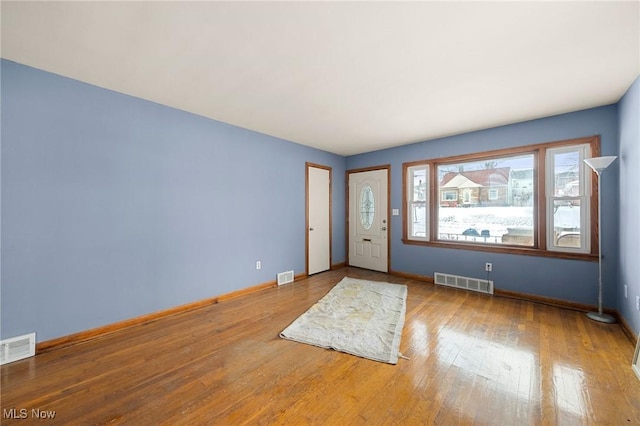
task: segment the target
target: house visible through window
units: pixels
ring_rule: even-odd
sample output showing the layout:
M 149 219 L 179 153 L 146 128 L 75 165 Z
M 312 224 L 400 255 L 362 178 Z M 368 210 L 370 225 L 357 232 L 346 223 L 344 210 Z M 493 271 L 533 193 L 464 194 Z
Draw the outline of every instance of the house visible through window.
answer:
M 506 243 L 518 245 L 533 246 L 533 207 L 531 203 L 523 205 L 521 197 L 515 194 L 511 187 L 513 181 L 511 173 L 534 169 L 534 154 L 495 158 L 491 160 L 469 161 L 437 165 L 438 179 L 438 189 L 441 193 L 456 191 L 462 194 L 461 203 L 441 202 L 437 210 L 437 240 L 500 244 Z M 529 180 L 520 182 L 521 186 L 533 190 L 533 174 L 529 174 Z
M 404 164 L 406 213 L 403 240 L 407 243 L 439 244 L 492 248 L 509 247 L 526 249 L 527 253 L 560 251 L 568 253 L 587 254 L 594 252 L 591 246 L 592 220 L 590 198 L 592 181 L 590 173 L 583 160 L 599 152 L 599 136 L 560 142 L 542 144 L 496 151 Z

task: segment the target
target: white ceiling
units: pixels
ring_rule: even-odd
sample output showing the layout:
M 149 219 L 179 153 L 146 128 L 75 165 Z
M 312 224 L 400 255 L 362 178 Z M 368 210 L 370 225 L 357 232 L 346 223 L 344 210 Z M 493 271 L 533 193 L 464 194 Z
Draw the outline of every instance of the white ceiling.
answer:
M 618 102 L 640 72 L 640 2 L 184 2 L 2 2 L 2 57 L 78 80 L 338 154 L 349 155 Z

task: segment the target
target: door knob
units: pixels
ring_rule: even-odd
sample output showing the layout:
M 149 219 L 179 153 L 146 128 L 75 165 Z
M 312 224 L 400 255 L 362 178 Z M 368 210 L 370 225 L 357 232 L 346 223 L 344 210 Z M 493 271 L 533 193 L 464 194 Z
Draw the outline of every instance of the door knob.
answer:
M 380 228 L 384 231 L 386 231 L 387 228 L 385 227 Z
M 312 231 L 315 229 L 313 228 L 308 229 L 311 231 Z

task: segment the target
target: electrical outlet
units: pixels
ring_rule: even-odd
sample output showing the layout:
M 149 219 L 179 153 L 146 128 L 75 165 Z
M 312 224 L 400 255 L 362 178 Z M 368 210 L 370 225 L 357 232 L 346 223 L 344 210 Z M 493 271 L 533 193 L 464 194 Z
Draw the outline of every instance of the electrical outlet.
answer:
M 492 263 L 487 262 L 486 264 L 485 262 L 485 271 L 488 272 L 492 272 Z
M 636 309 L 640 311 L 640 296 L 636 296 Z
M 627 299 L 628 297 L 628 285 L 625 284 L 624 287 L 624 298 Z
M 261 268 L 261 261 L 256 261 L 256 270 L 260 270 Z

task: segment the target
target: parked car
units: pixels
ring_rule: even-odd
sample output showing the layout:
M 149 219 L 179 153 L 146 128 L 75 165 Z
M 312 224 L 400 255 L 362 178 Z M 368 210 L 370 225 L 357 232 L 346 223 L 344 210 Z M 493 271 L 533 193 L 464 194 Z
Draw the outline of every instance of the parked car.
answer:
M 462 232 L 462 235 L 467 236 L 472 236 L 479 237 L 480 235 L 480 234 L 476 229 L 472 228 L 469 228 Z

